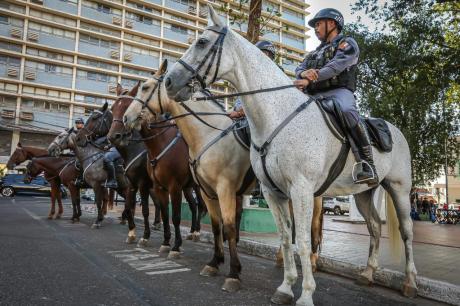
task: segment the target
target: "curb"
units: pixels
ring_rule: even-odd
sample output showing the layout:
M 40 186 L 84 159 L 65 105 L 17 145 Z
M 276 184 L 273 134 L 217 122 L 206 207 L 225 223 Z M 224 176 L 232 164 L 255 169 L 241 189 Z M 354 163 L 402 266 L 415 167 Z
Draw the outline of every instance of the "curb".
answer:
M 460 306 L 460 286 L 445 282 L 432 279 L 425 277 L 417 276 L 418 296 L 437 301 Z M 318 260 L 318 270 L 330 273 L 353 279 L 357 279 L 359 274 L 366 266 L 357 265 L 337 260 L 330 257 L 320 256 Z M 268 259 L 275 260 L 278 247 L 256 241 L 246 238 L 241 238 L 238 244 L 238 250 L 246 254 L 257 256 Z M 399 291 L 401 290 L 405 275 L 401 272 L 383 268 L 379 268 L 374 274 L 374 282 L 379 285 Z M 200 241 L 212 244 L 214 243 L 213 234 L 205 231 L 201 231 L 200 236 Z M 190 228 L 181 226 L 181 233 L 184 237 L 189 234 Z M 298 264 L 300 263 L 297 253 L 295 256 Z M 141 217 L 134 217 L 137 219 L 143 221 Z

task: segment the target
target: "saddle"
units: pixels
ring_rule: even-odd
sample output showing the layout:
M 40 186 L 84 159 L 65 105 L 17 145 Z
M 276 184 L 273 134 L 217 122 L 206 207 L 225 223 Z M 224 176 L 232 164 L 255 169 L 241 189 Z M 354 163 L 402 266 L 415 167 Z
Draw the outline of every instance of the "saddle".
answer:
M 248 122 L 246 118 L 244 117 L 235 121 L 235 125 L 233 129 L 233 133 L 239 144 L 241 145 L 248 150 L 250 149 L 251 139 L 251 135 Z
M 382 118 L 368 118 L 360 117 L 365 124 L 372 145 L 382 152 L 392 152 L 392 136 L 387 124 Z M 347 139 L 351 136 L 345 131 L 347 130 L 342 111 L 339 104 L 334 99 L 328 98 L 326 99 L 317 99 L 317 104 L 323 114 L 326 121 L 331 128 L 332 132 L 340 135 L 339 139 Z

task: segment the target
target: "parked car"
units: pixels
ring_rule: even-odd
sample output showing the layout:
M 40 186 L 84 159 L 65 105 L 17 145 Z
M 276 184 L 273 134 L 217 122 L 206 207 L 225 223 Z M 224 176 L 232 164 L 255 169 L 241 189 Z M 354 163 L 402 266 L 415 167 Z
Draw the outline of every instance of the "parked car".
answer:
M 11 197 L 17 194 L 43 195 L 50 196 L 51 194 L 51 188 L 49 183 L 44 177 L 40 176 L 33 179 L 29 184 L 24 182 L 25 174 L 8 174 L 0 179 L 0 195 L 7 197 Z M 63 198 L 67 197 L 67 193 L 65 189 L 61 185 L 61 192 Z
M 349 197 L 323 197 L 323 210 L 325 213 L 328 212 L 332 212 L 336 215 L 344 215 L 345 213 L 349 213 L 350 207 L 350 202 Z

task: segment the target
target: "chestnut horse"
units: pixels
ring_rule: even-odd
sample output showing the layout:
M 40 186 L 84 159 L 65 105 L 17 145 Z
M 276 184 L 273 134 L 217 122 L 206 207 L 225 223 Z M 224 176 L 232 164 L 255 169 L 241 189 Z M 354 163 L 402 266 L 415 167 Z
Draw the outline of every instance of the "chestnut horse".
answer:
M 35 157 L 48 156 L 47 150 L 42 148 L 27 146 L 23 146 L 19 142 L 16 149 L 8 160 L 7 165 L 7 170 L 13 170 L 15 166 L 20 164 L 27 160 L 30 160 Z M 50 211 L 48 215 L 48 219 L 60 218 L 63 212 L 63 207 L 62 203 L 60 186 L 61 184 L 59 177 L 55 177 L 54 175 L 50 174 L 45 171 L 44 174 L 45 179 L 50 183 L 51 189 L 51 204 Z M 56 215 L 55 209 L 56 199 L 58 203 L 58 211 Z
M 70 192 L 72 201 L 73 214 L 71 218 L 71 222 L 78 222 L 81 216 L 80 197 L 80 188 L 75 187 L 75 180 L 79 174 L 79 170 L 75 165 L 75 157 L 39 157 L 33 158 L 26 168 L 27 169 L 26 174 L 25 181 L 29 182 L 42 172 L 44 172 L 57 178 L 67 187 Z
M 155 193 L 159 200 L 162 213 L 164 232 L 164 241 L 160 249 L 161 251 L 169 249 L 169 241 L 171 235 L 169 225 L 169 213 L 168 209 L 169 199 L 171 199 L 173 216 L 172 219 L 175 230 L 175 238 L 174 245 L 168 257 L 175 257 L 179 255 L 179 248 L 182 243 L 180 228 L 182 194 L 182 190 L 192 212 L 192 224 L 191 235 L 193 240 L 198 240 L 199 236 L 200 225 L 199 221 L 204 207 L 204 203 L 201 198 L 198 186 L 194 183 L 192 175 L 188 164 L 189 158 L 187 145 L 178 130 L 175 124 L 168 122 L 164 122 L 158 126 L 149 129 L 149 123 L 145 123 L 140 133 L 148 150 L 149 163 L 151 166 L 147 167 L 149 175 L 154 184 Z M 137 94 L 139 83 L 126 95 L 120 96 L 112 107 L 114 119 L 108 136 L 112 143 L 126 143 L 133 140 L 132 135 L 133 132 L 125 130 L 121 119 L 124 113 L 134 99 Z M 197 204 L 193 195 L 194 190 L 198 200 Z M 119 86 L 118 93 L 120 95 L 123 89 Z M 198 204 L 198 215 L 196 210 Z

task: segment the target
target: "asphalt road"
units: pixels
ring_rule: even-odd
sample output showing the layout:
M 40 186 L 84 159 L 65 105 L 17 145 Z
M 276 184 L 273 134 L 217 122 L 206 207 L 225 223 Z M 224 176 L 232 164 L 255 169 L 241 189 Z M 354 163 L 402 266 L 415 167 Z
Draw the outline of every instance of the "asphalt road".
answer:
M 138 249 L 135 244 L 126 245 L 127 226 L 120 225 L 115 217 L 105 219 L 101 229 L 90 229 L 95 216 L 85 211 L 79 224 L 71 224 L 68 220 L 71 214 L 71 208 L 67 201 L 64 218 L 59 220 L 47 220 L 50 199 L 31 197 L 0 198 L 0 305 L 206 305 L 270 305 L 270 298 L 282 280 L 283 271 L 266 259 L 240 254 L 243 269 L 242 276 L 243 289 L 236 293 L 225 293 L 221 289 L 228 267 L 228 254 L 218 276 L 210 278 L 199 276 L 200 270 L 212 256 L 212 245 L 184 240 L 184 252 L 179 259 L 171 260 L 166 259 L 166 254 L 158 254 L 162 233 L 154 231 L 148 247 Z M 315 305 L 442 305 L 422 298 L 410 299 L 402 297 L 398 292 L 379 287 L 362 287 L 348 279 L 318 272 L 315 276 L 317 287 L 314 298 Z M 294 289 L 296 299 L 300 296 L 300 277 Z M 137 236 L 141 236 L 141 229 L 138 225 Z

